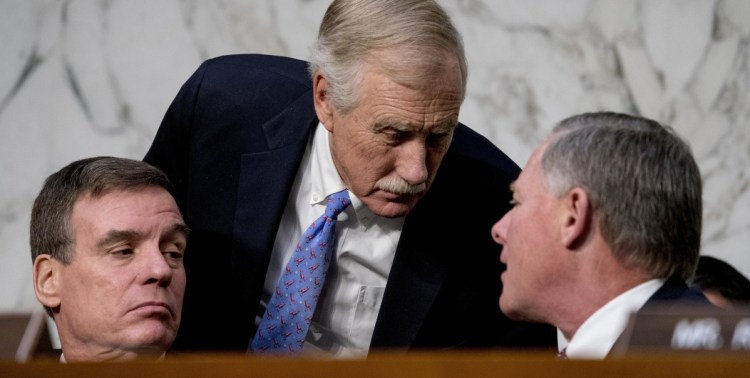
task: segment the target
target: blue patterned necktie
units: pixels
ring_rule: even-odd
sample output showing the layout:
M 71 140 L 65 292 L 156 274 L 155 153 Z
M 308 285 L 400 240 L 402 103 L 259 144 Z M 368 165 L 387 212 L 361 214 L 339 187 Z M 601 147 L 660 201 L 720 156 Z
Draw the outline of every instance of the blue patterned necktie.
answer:
M 281 276 L 263 317 L 260 322 L 255 336 L 249 348 L 256 352 L 293 353 L 301 351 L 326 275 L 334 246 L 337 217 L 350 203 L 348 191 L 344 190 L 329 196 L 324 214 L 313 222 L 311 226 L 304 232 Z

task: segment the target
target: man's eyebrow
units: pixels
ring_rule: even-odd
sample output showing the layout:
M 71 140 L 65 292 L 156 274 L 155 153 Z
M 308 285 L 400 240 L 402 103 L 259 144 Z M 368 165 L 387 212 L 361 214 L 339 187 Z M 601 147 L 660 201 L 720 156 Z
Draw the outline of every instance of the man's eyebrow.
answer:
M 100 239 L 97 243 L 97 246 L 101 248 L 109 246 L 125 240 L 131 241 L 133 240 L 137 240 L 143 237 L 142 233 L 138 231 L 130 229 L 126 229 L 124 230 L 112 230 L 108 231 L 104 238 Z M 186 239 L 189 235 L 191 230 L 185 223 L 175 223 L 167 230 L 166 234 L 182 234 Z
M 458 121 L 456 120 L 447 120 L 434 126 L 433 131 L 435 133 L 445 133 L 450 132 L 455 129 L 458 125 Z
M 421 129 L 422 125 L 417 123 L 409 122 L 405 122 L 401 120 L 383 119 L 373 123 L 372 129 L 377 132 L 385 129 L 392 128 L 397 130 L 406 132 Z M 445 121 L 435 124 L 432 129 L 432 133 L 446 133 L 455 129 L 458 124 L 458 120 L 445 120 Z
M 373 124 L 372 129 L 377 132 L 377 131 L 381 131 L 388 128 L 392 128 L 401 131 L 410 131 L 410 125 L 397 120 L 387 119 L 383 119 L 378 121 Z
M 188 237 L 191 231 L 191 230 L 186 224 L 182 223 L 175 223 L 167 230 L 167 234 L 181 234 L 186 238 Z
M 512 193 L 515 193 L 516 191 L 516 182 L 515 180 L 511 182 L 510 186 L 509 186 Z
M 108 231 L 104 238 L 100 239 L 97 243 L 98 248 L 104 247 L 126 240 L 137 240 L 142 237 L 142 234 L 137 231 L 128 229 L 126 230 L 112 230 Z

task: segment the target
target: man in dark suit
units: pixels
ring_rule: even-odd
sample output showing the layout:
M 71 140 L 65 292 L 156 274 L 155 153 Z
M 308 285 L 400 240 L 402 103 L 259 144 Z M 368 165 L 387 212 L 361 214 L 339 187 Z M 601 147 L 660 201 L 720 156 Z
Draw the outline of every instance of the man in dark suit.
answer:
M 508 265 L 502 276 L 504 287 L 499 306 L 510 318 L 544 322 L 558 327 L 559 348 L 570 358 L 604 358 L 622 333 L 630 314 L 646 306 L 687 301 L 708 306 L 704 296 L 697 289 L 688 289 L 686 282 L 693 274 L 699 254 L 702 214 L 701 182 L 700 173 L 688 146 L 669 128 L 647 119 L 614 113 L 589 113 L 571 117 L 559 123 L 551 134 L 533 153 L 512 189 L 514 207 L 492 229 L 493 238 L 503 246 L 501 261 Z
M 458 122 L 459 107 L 465 95 L 467 69 L 461 38 L 443 10 L 433 0 L 356 1 L 333 1 L 324 17 L 310 63 L 279 57 L 252 55 L 222 57 L 205 62 L 185 84 L 170 107 L 145 160 L 165 170 L 177 188 L 177 200 L 193 231 L 186 263 L 188 277 L 183 324 L 174 346 L 179 349 L 247 349 L 252 341 L 293 322 L 297 328 L 281 334 L 303 333 L 307 339 L 299 341 L 305 352 L 360 356 L 378 348 L 422 348 L 542 346 L 555 338 L 551 328 L 510 321 L 497 308 L 502 266 L 487 230 L 508 208 L 508 184 L 518 175 L 518 167 L 487 140 Z M 307 226 L 325 211 L 326 198 L 346 190 L 352 203 L 337 218 L 335 246 L 327 273 L 319 295 L 312 315 L 302 324 L 296 310 L 283 316 L 270 313 L 286 303 L 272 305 L 275 296 L 286 296 L 290 305 L 298 303 L 296 294 L 282 293 L 283 273 L 292 273 L 292 252 Z

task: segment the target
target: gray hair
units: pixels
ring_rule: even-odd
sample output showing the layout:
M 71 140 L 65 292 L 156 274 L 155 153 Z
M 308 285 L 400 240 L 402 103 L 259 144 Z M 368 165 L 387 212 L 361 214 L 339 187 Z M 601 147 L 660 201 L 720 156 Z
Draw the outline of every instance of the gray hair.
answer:
M 581 114 L 561 121 L 555 128 L 549 144 L 542 158 L 542 168 L 548 189 L 559 197 L 575 187 L 580 187 L 588 194 L 604 239 L 611 247 L 616 258 L 627 266 L 640 267 L 655 277 L 666 278 L 677 274 L 687 281 L 694 273 L 699 254 L 702 222 L 702 187 L 700 173 L 689 147 L 671 128 L 648 119 L 615 113 L 602 112 Z
M 462 38 L 443 9 L 434 0 L 335 0 L 328 8 L 320 26 L 317 42 L 312 49 L 309 66 L 311 77 L 319 70 L 329 83 L 328 93 L 334 106 L 342 112 L 350 111 L 357 103 L 359 94 L 356 89 L 361 80 L 360 73 L 362 63 L 375 59 L 374 53 L 388 49 L 399 48 L 399 61 L 377 61 L 378 67 L 382 68 L 394 79 L 425 83 L 434 81 L 435 70 L 445 65 L 445 53 L 452 54 L 457 58 L 462 79 L 461 100 L 465 95 L 467 67 Z M 404 66 L 419 67 L 411 77 L 392 77 L 402 75 Z
M 72 262 L 73 256 L 71 249 L 74 242 L 69 225 L 70 218 L 75 201 L 88 194 L 93 198 L 99 198 L 114 190 L 135 190 L 153 186 L 160 187 L 171 192 L 172 188 L 167 176 L 160 170 L 142 161 L 112 157 L 93 157 L 72 162 L 47 178 L 42 189 L 36 198 L 33 205 L 30 224 L 30 241 L 32 261 L 41 254 L 47 254 L 66 265 Z

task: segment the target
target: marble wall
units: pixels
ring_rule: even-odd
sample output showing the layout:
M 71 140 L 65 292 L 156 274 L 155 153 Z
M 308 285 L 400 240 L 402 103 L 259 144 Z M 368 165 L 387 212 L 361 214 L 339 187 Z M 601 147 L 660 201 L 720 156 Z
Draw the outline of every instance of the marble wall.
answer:
M 750 61 L 750 2 L 743 0 L 441 0 L 464 36 L 470 67 L 468 94 L 460 119 L 489 138 L 522 166 L 535 145 L 546 135 L 556 121 L 578 112 L 604 109 L 641 114 L 672 125 L 691 144 L 705 179 L 703 253 L 722 257 L 750 276 Z M 250 52 L 286 55 L 305 59 L 328 0 L 2 0 L 0 8 L 0 206 L 0 310 L 25 310 L 39 308 L 32 292 L 28 229 L 30 206 L 45 177 L 75 159 L 99 154 L 141 158 L 148 148 L 162 116 L 181 84 L 204 59 L 224 54 Z

